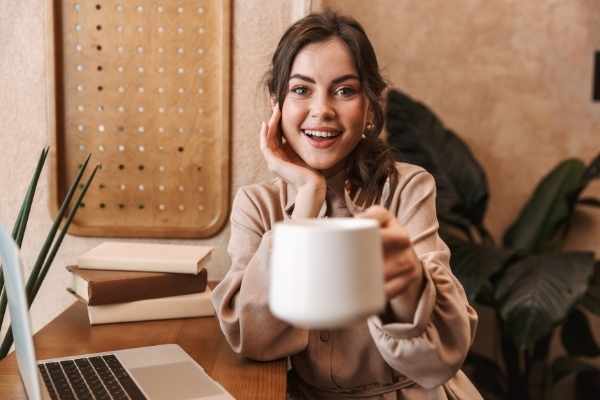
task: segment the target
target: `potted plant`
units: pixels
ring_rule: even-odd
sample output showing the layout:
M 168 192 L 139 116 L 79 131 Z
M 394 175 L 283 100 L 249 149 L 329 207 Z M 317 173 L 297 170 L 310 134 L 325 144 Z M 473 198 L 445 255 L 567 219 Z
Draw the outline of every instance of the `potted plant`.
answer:
M 569 374 L 576 374 L 576 399 L 597 398 L 600 391 L 600 370 L 581 359 L 600 355 L 600 347 L 595 343 L 585 311 L 600 316 L 600 265 L 591 251 L 563 251 L 563 245 L 572 225 L 576 207 L 600 208 L 600 199 L 582 197 L 582 192 L 592 180 L 600 178 L 600 154 L 588 165 L 577 159 L 563 160 L 541 180 L 515 220 L 504 233 L 501 243 L 497 243 L 483 223 L 489 196 L 486 174 L 465 142 L 445 126 L 428 107 L 393 89 L 388 96 L 386 119 L 388 139 L 397 159 L 422 166 L 435 176 L 437 188 L 437 206 L 441 235 L 452 250 L 451 268 L 463 285 L 470 301 L 493 310 L 500 329 L 502 362 L 471 352 L 466 361 L 465 368 L 486 399 L 536 399 L 549 398 L 555 385 Z M 554 360 L 549 359 L 550 342 L 555 331 L 559 331 L 567 354 Z
M 38 255 L 35 263 L 26 283 L 26 294 L 29 306 L 31 306 L 56 255 L 71 223 L 99 167 L 98 164 L 92 171 L 85 184 L 79 185 L 90 159 L 91 155 L 89 155 L 79 169 L 77 176 L 69 189 Z M 20 248 L 24 237 L 39 178 L 50 148 L 45 147 L 41 154 L 12 231 L 12 237 Z M 7 300 L 3 276 L 0 269 L 0 329 L 4 324 L 7 305 Z M 0 346 L 0 360 L 6 356 L 13 342 L 12 331 L 9 327 Z M 79 186 L 80 190 L 73 206 L 69 206 Z

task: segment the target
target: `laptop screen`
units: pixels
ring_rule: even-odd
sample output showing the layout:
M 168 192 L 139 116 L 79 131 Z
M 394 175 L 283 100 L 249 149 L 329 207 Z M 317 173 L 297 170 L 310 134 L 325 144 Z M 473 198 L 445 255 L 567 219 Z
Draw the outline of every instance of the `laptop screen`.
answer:
M 33 343 L 31 325 L 23 280 L 23 269 L 18 247 L 4 226 L 0 226 L 0 256 L 8 301 L 9 310 L 17 360 L 19 371 L 29 399 L 41 399 L 41 391 L 36 359 Z

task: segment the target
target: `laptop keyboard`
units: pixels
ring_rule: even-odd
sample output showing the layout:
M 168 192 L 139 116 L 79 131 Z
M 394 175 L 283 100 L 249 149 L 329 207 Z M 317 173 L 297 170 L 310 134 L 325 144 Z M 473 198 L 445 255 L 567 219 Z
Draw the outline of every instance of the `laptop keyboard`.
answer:
M 52 400 L 147 400 L 144 395 L 115 355 L 103 355 L 56 362 L 40 363 L 39 367 L 41 374 Z

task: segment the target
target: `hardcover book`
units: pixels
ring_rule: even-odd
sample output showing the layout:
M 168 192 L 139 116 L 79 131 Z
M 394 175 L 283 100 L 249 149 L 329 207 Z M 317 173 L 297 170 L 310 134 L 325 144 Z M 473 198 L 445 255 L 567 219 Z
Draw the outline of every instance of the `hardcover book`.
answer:
M 78 257 L 77 264 L 80 269 L 96 269 L 142 271 L 180 273 L 197 274 L 207 265 L 213 246 L 143 243 L 108 241 L 101 244 Z
M 146 299 L 173 296 L 204 292 L 207 286 L 207 269 L 202 269 L 197 275 L 156 272 L 142 272 L 107 270 L 82 269 L 76 266 L 66 266 L 72 278 L 67 290 L 75 294 L 89 305 L 100 305 L 127 302 Z
M 182 318 L 209 316 L 214 315 L 214 309 L 211 300 L 211 291 L 208 287 L 204 292 L 184 295 L 142 300 L 137 301 L 94 306 L 89 304 L 87 308 L 89 321 L 91 325 L 111 323 L 141 321 Z

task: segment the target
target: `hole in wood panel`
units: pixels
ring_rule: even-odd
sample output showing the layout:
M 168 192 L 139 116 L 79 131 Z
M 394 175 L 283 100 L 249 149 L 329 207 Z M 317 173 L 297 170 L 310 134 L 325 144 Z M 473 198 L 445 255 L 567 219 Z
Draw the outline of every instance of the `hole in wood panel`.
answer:
M 124 209 L 125 208 L 125 204 L 121 203 L 119 203 L 118 206 L 120 209 Z
M 106 204 L 105 203 L 101 203 L 100 202 L 99 207 L 102 209 L 106 208 Z
M 141 165 L 141 163 L 138 167 L 139 170 L 142 171 L 145 169 L 144 165 Z
M 185 151 L 184 150 L 184 147 L 180 146 L 179 148 L 178 146 L 178 151 L 181 152 Z
M 96 4 L 95 8 L 97 9 L 95 10 L 101 10 L 101 8 L 102 8 L 100 4 Z
M 101 29 L 102 31 L 102 26 L 101 25 L 97 25 L 96 28 L 96 30 L 100 31 Z
M 138 206 L 138 210 L 139 209 L 141 210 L 145 208 L 144 204 L 139 204 Z
M 119 164 L 118 166 L 119 170 L 121 170 L 125 169 L 125 165 L 123 164 Z

